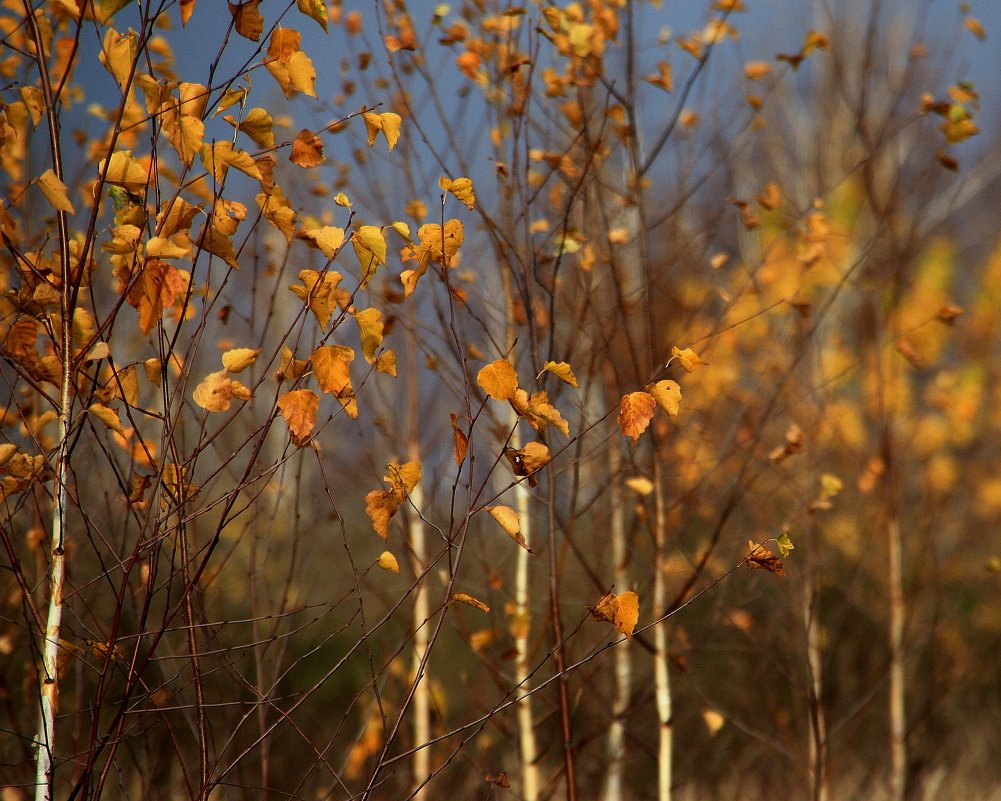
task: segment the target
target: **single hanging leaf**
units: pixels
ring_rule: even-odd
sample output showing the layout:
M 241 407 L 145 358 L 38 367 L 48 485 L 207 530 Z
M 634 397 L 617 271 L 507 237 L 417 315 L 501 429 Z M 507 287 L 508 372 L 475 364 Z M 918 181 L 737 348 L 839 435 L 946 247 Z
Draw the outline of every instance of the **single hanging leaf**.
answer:
M 121 187 L 131 194 L 142 195 L 149 179 L 149 169 L 132 157 L 131 151 L 115 151 L 109 160 L 101 160 L 99 167 L 100 172 L 106 170 L 106 183 Z M 170 233 L 161 232 L 162 236 Z
M 515 369 L 511 362 L 506 359 L 498 359 L 482 368 L 477 375 L 477 383 L 488 396 L 496 400 L 509 400 L 513 398 L 518 388 L 518 381 Z
M 530 553 L 536 553 L 529 547 L 525 538 L 520 529 L 520 524 L 517 513 L 508 506 L 500 505 L 486 507 L 486 509 L 511 538 L 515 540 L 519 545 Z
M 472 210 L 475 205 L 475 195 L 471 178 L 462 177 L 453 180 L 443 176 L 439 180 L 439 187 L 443 190 L 452 194 L 459 200 L 466 205 L 468 209 Z
M 529 486 L 534 488 L 537 484 L 537 479 L 533 476 L 536 472 L 544 467 L 551 459 L 548 447 L 542 443 L 535 440 L 526 444 L 524 448 L 518 450 L 511 448 L 506 448 L 504 454 L 511 464 L 513 475 L 520 477 L 528 477 Z
M 324 152 L 323 142 L 317 134 L 307 129 L 303 129 L 296 135 L 289 158 L 291 162 L 302 168 L 310 168 L 323 163 L 324 159 Z
M 292 237 L 295 230 L 296 213 L 285 196 L 280 186 L 274 185 L 269 192 L 263 192 L 256 195 L 255 200 L 264 218 L 278 229 L 284 235 L 287 242 L 291 242 Z
M 353 315 L 359 327 L 362 354 L 369 364 L 374 364 L 376 350 L 380 347 L 383 341 L 383 332 L 384 328 L 381 311 L 375 308 L 371 308 L 355 312 Z
M 577 380 L 570 366 L 567 362 L 559 362 L 547 361 L 544 366 L 545 370 L 554 374 L 562 381 L 576 388 L 580 388 Z
M 297 236 L 308 244 L 321 250 L 325 257 L 329 259 L 333 257 L 344 242 L 345 236 L 344 229 L 331 226 L 324 226 L 317 229 L 300 231 Z
M 786 531 L 784 531 L 775 539 L 779 549 L 779 555 L 781 558 L 785 558 L 789 556 L 791 552 L 795 547 Z
M 226 369 L 208 374 L 194 390 L 193 399 L 200 407 L 210 412 L 223 412 L 229 410 L 233 393 L 233 383 Z
M 677 382 L 668 379 L 659 381 L 647 388 L 647 391 L 654 397 L 657 402 L 669 415 L 674 416 L 679 414 L 681 399 L 682 401 L 681 389 Z
M 75 209 L 69 199 L 67 187 L 56 175 L 52 169 L 48 169 L 36 179 L 37 184 L 51 206 L 57 211 L 73 214 Z
M 321 328 L 325 328 L 329 322 L 331 315 L 342 295 L 347 296 L 347 293 L 337 288 L 342 278 L 341 274 L 335 271 L 329 271 L 322 274 L 314 270 L 303 270 L 298 274 L 302 285 L 289 285 L 288 289 L 309 305 L 308 306 Z
M 464 592 L 456 592 L 451 595 L 450 602 L 460 602 L 469 605 L 482 611 L 489 614 L 490 608 L 487 604 Z
M 125 432 L 117 411 L 100 403 L 94 403 L 88 408 L 88 412 L 94 415 L 103 422 L 106 427 L 123 436 Z
M 638 596 L 633 591 L 626 591 L 617 596 L 610 592 L 605 594 L 590 611 L 592 615 L 596 620 L 613 624 L 618 631 L 631 640 L 638 619 L 639 611 L 639 605 Z
M 300 447 L 307 442 L 315 425 L 319 402 L 318 396 L 310 390 L 293 390 L 282 395 L 278 400 L 278 407 L 287 423 L 293 442 Z
M 394 555 L 388 551 L 383 551 L 376 563 L 378 567 L 389 572 L 399 574 L 400 572 L 398 561 Z
M 384 540 L 388 539 L 389 533 L 388 528 L 390 520 L 395 514 L 398 508 L 399 502 L 392 493 L 381 490 L 373 490 L 366 495 L 366 512 L 373 524 L 373 528 Z
M 350 365 L 355 355 L 353 349 L 345 346 L 336 345 L 334 346 L 322 346 L 311 354 L 310 360 L 313 364 L 315 377 L 322 391 L 333 395 L 351 419 L 357 419 L 358 413 L 357 400 L 350 379 Z
M 264 20 L 258 8 L 262 0 L 247 0 L 239 4 L 229 3 L 229 9 L 232 16 L 237 33 L 245 38 L 255 42 L 259 41 L 264 25 Z
M 697 368 L 706 364 L 696 352 L 690 348 L 680 349 L 676 346 L 672 348 L 672 355 L 680 360 L 683 367 L 689 372 L 694 372 Z
M 246 369 L 254 363 L 261 352 L 261 349 L 243 348 L 236 348 L 226 351 L 222 356 L 222 362 L 225 368 L 229 373 L 234 374 L 241 372 Z
M 639 391 L 627 394 L 621 398 L 618 422 L 624 434 L 636 442 L 641 434 L 646 430 L 652 418 L 656 406 L 656 402 L 653 396 L 646 392 Z
M 766 547 L 749 540 L 748 545 L 749 552 L 742 562 L 750 569 L 762 569 L 779 576 L 783 576 L 787 575 L 781 560 L 776 556 Z
M 273 131 L 273 117 L 263 108 L 251 108 L 240 121 L 227 114 L 223 119 L 243 133 L 247 134 L 258 147 L 265 149 L 272 149 L 277 145 Z
M 450 418 L 453 434 L 454 458 L 457 466 L 461 465 L 465 459 L 468 448 L 468 436 L 458 427 L 458 418 L 456 414 L 450 412 Z
M 327 20 L 327 10 L 323 0 L 297 0 L 297 7 L 299 11 L 313 19 L 320 25 L 325 33 L 328 29 Z
M 371 225 L 363 225 L 356 230 L 352 237 L 352 244 L 361 269 L 361 288 L 365 287 L 368 281 L 375 273 L 379 265 L 386 264 L 387 247 L 385 239 L 379 227 Z

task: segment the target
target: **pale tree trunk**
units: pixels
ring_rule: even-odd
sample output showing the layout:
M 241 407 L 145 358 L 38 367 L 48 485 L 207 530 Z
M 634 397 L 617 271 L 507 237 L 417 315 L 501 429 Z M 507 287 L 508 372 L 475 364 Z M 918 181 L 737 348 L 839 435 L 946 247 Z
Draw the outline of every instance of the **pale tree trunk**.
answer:
M 655 689 L 657 714 L 659 727 L 658 770 L 658 801 L 671 801 L 673 739 L 673 712 L 669 668 L 668 635 L 666 622 L 662 622 L 654 628 Z M 665 577 L 667 535 L 666 504 L 663 473 L 658 458 L 653 458 L 653 477 L 655 497 L 654 534 L 656 551 L 654 564 L 653 619 L 659 620 L 666 612 L 667 592 Z
M 36 739 L 36 801 L 50 801 L 54 793 L 54 755 L 56 739 L 55 721 L 58 708 L 59 684 L 58 668 L 65 573 L 66 569 L 68 484 L 70 477 L 70 436 L 73 394 L 72 350 L 73 308 L 76 278 L 71 262 L 67 216 L 65 210 L 56 213 L 58 232 L 60 272 L 60 330 L 59 355 L 61 362 L 58 419 L 58 448 L 54 470 L 55 490 L 52 514 L 49 574 L 49 605 L 43 642 L 41 672 L 39 676 L 39 724 Z M 25 18 L 33 41 L 48 124 L 53 171 L 59 180 L 63 180 L 59 120 L 44 54 L 47 52 L 35 13 L 29 4 L 24 2 Z
M 903 590 L 903 551 L 900 528 L 895 499 L 891 491 L 888 506 L 887 533 L 889 556 L 888 576 L 890 599 L 889 649 L 890 653 L 890 667 L 889 686 L 890 696 L 889 707 L 891 759 L 890 796 L 891 801 L 903 801 L 906 791 L 906 776 L 907 758 L 905 737 L 906 733 L 904 644 L 903 630 L 904 626 L 905 604 Z M 891 487 L 894 482 L 890 476 Z
M 632 687 L 632 652 L 627 646 L 623 645 L 614 649 L 614 688 L 611 710 L 612 718 L 608 733 L 606 747 L 607 769 L 602 801 L 622 801 L 625 753 L 626 717 L 628 712 Z M 622 460 L 617 441 L 609 447 L 609 471 L 612 481 L 610 489 L 610 527 L 613 567 L 612 574 L 616 592 L 621 593 L 629 587 L 628 555 L 625 520 L 625 493 L 620 473 Z
M 426 663 L 429 640 L 429 589 L 421 578 L 427 567 L 427 545 L 424 521 L 418 511 L 423 508 L 423 490 L 419 482 L 409 494 L 413 508 L 407 510 L 407 538 L 412 570 L 417 582 L 414 592 L 412 623 L 414 633 L 411 660 L 411 671 L 414 683 L 412 725 L 413 744 L 416 749 L 412 760 L 414 799 L 422 801 L 427 798 L 427 787 L 424 783 L 431 773 L 430 748 L 421 746 L 429 741 L 431 736 L 431 719 L 430 694 Z M 408 421 L 408 461 L 421 461 L 419 422 L 420 418 L 417 362 L 418 356 L 415 338 L 416 320 L 412 320 L 407 341 Z

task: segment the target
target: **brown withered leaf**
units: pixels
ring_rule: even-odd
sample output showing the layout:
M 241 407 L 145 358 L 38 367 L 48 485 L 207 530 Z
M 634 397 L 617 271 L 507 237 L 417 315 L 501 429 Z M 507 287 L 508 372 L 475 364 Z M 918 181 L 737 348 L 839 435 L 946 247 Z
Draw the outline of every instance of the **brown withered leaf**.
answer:
M 484 778 L 484 780 L 502 789 L 509 789 L 511 786 L 510 782 L 505 771 L 501 771 L 496 775 L 487 774 Z
M 317 134 L 307 129 L 303 129 L 298 134 L 293 142 L 291 153 L 289 157 L 290 161 L 300 167 L 305 168 L 313 167 L 323 163 L 324 159 L 323 148 L 323 142 Z
M 774 554 L 766 547 L 749 540 L 748 545 L 749 552 L 742 562 L 750 569 L 762 569 L 779 576 L 783 576 L 787 575 L 781 559 Z
M 458 427 L 458 416 L 454 413 L 450 412 L 450 418 L 453 434 L 454 458 L 457 466 L 461 465 L 465 459 L 468 448 L 468 436 Z
M 785 443 L 776 447 L 768 454 L 768 458 L 775 463 L 780 463 L 791 456 L 799 453 L 803 451 L 805 439 L 804 431 L 795 423 L 791 423 L 785 434 Z

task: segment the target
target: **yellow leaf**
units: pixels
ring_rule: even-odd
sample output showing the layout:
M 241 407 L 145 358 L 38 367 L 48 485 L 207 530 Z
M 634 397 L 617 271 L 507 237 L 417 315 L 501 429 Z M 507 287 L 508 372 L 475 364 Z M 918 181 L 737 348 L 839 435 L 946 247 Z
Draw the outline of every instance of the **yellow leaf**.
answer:
M 601 622 L 612 623 L 619 632 L 631 639 L 635 626 L 638 621 L 639 607 L 638 596 L 633 591 L 626 591 L 617 596 L 610 592 L 605 594 L 590 611 L 593 617 Z
M 321 328 L 325 328 L 338 301 L 340 291 L 337 287 L 342 278 L 341 274 L 335 271 L 329 271 L 322 274 L 314 270 L 303 270 L 298 274 L 302 285 L 289 285 L 288 288 L 308 305 Z
M 68 196 L 68 191 L 66 186 L 56 175 L 52 169 L 48 169 L 36 179 L 39 187 L 51 206 L 57 211 L 73 214 L 74 208 Z
M 517 413 L 538 431 L 542 431 L 547 425 L 552 425 L 562 432 L 565 436 L 569 436 L 569 425 L 559 412 L 548 400 L 548 394 L 544 391 L 535 392 L 530 398 L 525 390 L 517 388 L 510 402 Z
M 345 396 L 353 393 L 350 376 L 350 365 L 354 358 L 354 350 L 345 346 L 335 345 L 333 346 L 322 346 L 316 349 L 310 356 L 317 382 L 323 392 L 332 394 L 337 397 Z
M 300 447 L 306 443 L 315 425 L 319 402 L 318 396 L 310 390 L 293 390 L 282 395 L 278 400 L 278 407 L 287 423 L 293 442 Z
M 268 59 L 264 64 L 288 99 L 301 92 L 315 98 L 315 84 L 316 72 L 311 60 L 300 48 L 301 36 L 296 30 L 285 28 L 277 28 L 272 35 L 268 50 Z
M 400 571 L 398 562 L 395 556 L 390 551 L 383 551 L 379 557 L 376 564 L 382 569 L 399 575 Z
M 396 353 L 392 350 L 388 348 L 377 356 L 375 362 L 375 369 L 379 372 L 395 377 L 397 373 Z
M 280 186 L 276 185 L 269 191 L 256 194 L 255 200 L 264 218 L 277 228 L 285 237 L 286 241 L 290 243 L 295 227 L 296 213 L 285 196 Z
M 646 392 L 634 392 L 623 396 L 620 402 L 618 421 L 623 433 L 635 442 L 648 426 L 655 410 L 656 402 L 654 398 Z
M 273 117 L 263 108 L 255 107 L 248 111 L 240 121 L 230 115 L 224 116 L 224 120 L 249 136 L 252 141 L 261 148 L 268 149 L 273 149 L 276 144 L 273 128 Z
M 125 435 L 124 430 L 119 417 L 118 412 L 100 403 L 94 403 L 87 409 L 105 424 L 105 426 L 121 435 Z
M 138 47 L 136 34 L 130 32 L 124 35 L 109 27 L 105 33 L 99 58 L 101 62 L 112 76 L 122 91 L 126 90 Z
M 744 66 L 744 72 L 745 76 L 748 80 L 755 81 L 762 79 L 772 72 L 772 67 L 770 63 L 762 61 L 747 62 Z
M 373 146 L 380 130 L 386 139 L 389 150 L 393 150 L 398 140 L 401 131 L 402 119 L 398 114 L 391 112 L 379 113 L 367 112 L 362 115 L 366 126 L 369 146 Z
M 496 400 L 508 400 L 513 398 L 518 388 L 518 380 L 514 366 L 506 359 L 499 359 L 481 368 L 477 376 L 477 384 L 492 398 Z
M 388 474 L 382 478 L 390 487 L 396 498 L 402 502 L 416 487 L 420 480 L 422 472 L 421 462 L 415 460 L 400 464 L 395 459 L 388 464 Z
M 194 390 L 193 399 L 200 407 L 210 412 L 223 412 L 229 410 L 233 393 L 232 381 L 227 371 L 224 370 L 208 374 Z
M 133 194 L 142 194 L 149 178 L 149 169 L 132 157 L 131 151 L 115 151 L 109 160 L 102 160 L 99 165 L 99 170 L 103 171 L 107 166 L 106 182 L 121 187 Z
M 297 0 L 297 7 L 299 11 L 313 19 L 322 27 L 325 32 L 328 30 L 327 19 L 327 10 L 323 0 Z
M 657 402 L 669 415 L 674 416 L 678 415 L 682 398 L 681 389 L 677 382 L 668 379 L 659 381 L 647 388 L 647 391 L 654 397 Z
M 554 374 L 564 382 L 576 388 L 580 388 L 578 382 L 570 366 L 567 362 L 559 362 L 547 361 L 544 366 L 544 369 Z
M 351 208 L 352 204 L 350 200 L 346 194 L 340 191 L 334 198 L 335 204 L 341 207 L 347 208 Z
M 439 187 L 443 190 L 452 194 L 459 200 L 465 204 L 471 211 L 475 207 L 475 196 L 471 179 L 464 177 L 453 179 L 442 176 L 439 180 Z
M 712 709 L 705 709 L 702 713 L 704 723 L 710 735 L 713 736 L 719 732 L 725 724 L 725 717 L 720 713 Z
M 192 244 L 185 233 L 177 234 L 175 239 L 160 237 L 152 237 L 146 243 L 145 248 L 146 256 L 150 258 L 172 259 L 187 258 L 191 255 Z
M 161 210 L 157 215 L 157 232 L 160 237 L 170 238 L 179 233 L 186 233 L 190 228 L 191 224 L 202 208 L 202 204 L 194 205 L 189 203 L 181 198 L 175 198 L 168 207 Z M 141 168 L 143 185 L 145 184 L 146 174 Z
M 375 273 L 378 266 L 386 263 L 387 247 L 385 239 L 379 227 L 371 225 L 362 225 L 354 233 L 351 240 L 361 269 L 361 287 L 365 287 L 368 281 Z
M 452 602 L 460 602 L 469 605 L 486 613 L 490 612 L 490 607 L 486 604 L 472 596 L 463 592 L 456 592 L 451 595 L 450 600 Z
M 681 364 L 688 372 L 692 372 L 699 367 L 706 364 L 695 351 L 690 348 L 680 349 L 676 346 L 672 348 L 672 355 L 680 360 Z
M 223 353 L 222 358 L 223 365 L 229 373 L 234 374 L 241 372 L 253 364 L 261 352 L 261 349 L 245 348 L 234 348 Z
M 366 496 L 366 513 L 371 520 L 375 531 L 384 539 L 388 539 L 388 526 L 391 519 L 395 514 L 400 503 L 392 493 L 377 489 L 369 492 Z
M 329 259 L 333 257 L 344 242 L 345 236 L 344 229 L 332 226 L 324 226 L 317 229 L 300 231 L 298 236 L 312 246 L 319 248 L 324 255 Z
M 383 342 L 383 325 L 381 311 L 375 308 L 371 308 L 355 312 L 353 315 L 359 327 L 362 354 L 369 364 L 374 363 L 376 351 Z
M 630 477 L 625 482 L 626 486 L 641 496 L 647 496 L 654 490 L 654 483 L 649 479 L 642 476 Z
M 391 223 L 391 227 L 403 238 L 408 242 L 411 242 L 410 228 L 407 223 L 400 221 L 395 221 Z
M 521 546 L 531 553 L 533 553 L 520 529 L 520 524 L 517 513 L 508 506 L 501 505 L 485 507 L 486 509 L 511 538 Z
M 225 141 L 202 145 L 200 152 L 200 158 L 205 168 L 211 172 L 217 182 L 222 183 L 229 168 L 232 167 L 259 181 L 263 178 L 258 164 L 247 152 L 233 147 L 232 143 Z

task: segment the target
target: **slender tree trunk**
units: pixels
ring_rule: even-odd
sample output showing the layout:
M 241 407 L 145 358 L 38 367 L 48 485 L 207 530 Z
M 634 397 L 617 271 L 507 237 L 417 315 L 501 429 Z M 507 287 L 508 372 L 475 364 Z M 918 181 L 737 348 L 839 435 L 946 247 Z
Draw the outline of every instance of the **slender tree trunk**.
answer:
M 627 646 L 620 646 L 614 650 L 614 691 L 611 710 L 612 718 L 607 737 L 606 751 L 607 767 L 604 791 L 602 795 L 604 801 L 622 801 L 625 753 L 626 716 L 628 712 L 632 687 L 632 652 Z M 629 587 L 628 555 L 625 521 L 625 494 L 620 473 L 622 460 L 618 443 L 613 443 L 609 451 L 609 464 L 612 483 L 610 489 L 610 529 L 612 549 L 614 587 L 619 593 Z
M 658 767 L 658 801 L 671 801 L 673 739 L 673 712 L 669 668 L 667 623 L 662 623 L 654 629 L 655 688 L 657 713 L 659 728 Z M 653 618 L 658 619 L 666 612 L 667 592 L 665 581 L 666 546 L 667 538 L 666 504 L 663 473 L 659 460 L 653 459 L 653 475 L 655 498 L 654 532 L 656 553 L 654 565 Z
M 886 526 L 889 555 L 888 577 L 890 600 L 889 646 L 890 660 L 889 689 L 889 711 L 891 760 L 890 801 L 903 801 L 906 794 L 906 771 L 907 767 L 904 648 L 904 627 L 905 605 L 903 590 L 903 551 L 896 499 L 893 495 L 892 463 L 887 461 L 890 486 Z

